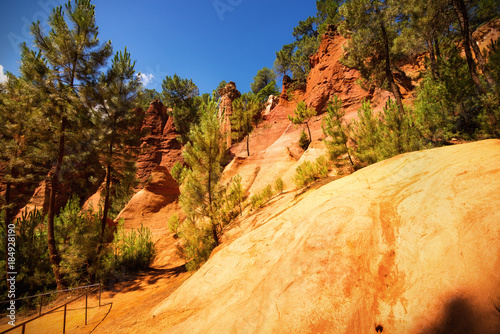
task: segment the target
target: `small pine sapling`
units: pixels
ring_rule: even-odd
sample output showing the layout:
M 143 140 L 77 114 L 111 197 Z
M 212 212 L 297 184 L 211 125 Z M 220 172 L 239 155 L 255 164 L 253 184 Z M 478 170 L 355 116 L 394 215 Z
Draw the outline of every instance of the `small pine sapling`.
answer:
M 278 177 L 275 181 L 275 189 L 277 194 L 282 194 L 284 187 L 284 183 L 282 178 L 280 177 Z
M 310 129 L 308 123 L 311 119 L 311 118 L 317 114 L 316 110 L 307 107 L 305 102 L 303 101 L 298 103 L 293 116 L 289 115 L 288 118 L 292 123 L 297 125 L 302 124 L 306 124 L 307 130 L 308 128 L 309 140 L 309 144 L 312 140 Z
M 329 101 L 327 108 L 327 114 L 324 119 L 322 127 L 324 134 L 331 138 L 331 140 L 325 140 L 330 156 L 331 161 L 337 162 L 340 155 L 347 154 L 351 165 L 354 166 L 350 150 L 347 144 L 349 140 L 350 123 L 346 123 L 344 120 L 345 111 L 342 107 L 342 100 L 335 95 L 333 99 Z
M 303 129 L 300 134 L 299 143 L 298 143 L 300 147 L 304 150 L 308 150 L 307 149 L 310 143 L 310 141 L 307 135 Z

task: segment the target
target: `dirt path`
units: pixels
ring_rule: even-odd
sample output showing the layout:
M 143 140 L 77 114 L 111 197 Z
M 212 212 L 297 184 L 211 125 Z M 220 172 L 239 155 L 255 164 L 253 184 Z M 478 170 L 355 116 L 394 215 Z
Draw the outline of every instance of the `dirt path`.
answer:
M 101 297 L 101 307 L 99 307 L 98 296 L 93 296 L 88 298 L 87 325 L 85 325 L 85 297 L 67 305 L 66 333 L 84 334 L 93 333 L 137 333 L 138 328 L 145 329 L 155 327 L 155 323 L 148 312 L 168 296 L 192 274 L 186 271 L 184 266 L 169 268 L 154 268 L 135 276 L 125 277 L 120 281 L 105 287 Z M 27 324 L 25 333 L 42 334 L 62 333 L 64 312 L 62 308 Z M 1 325 L 0 331 L 8 329 L 11 325 Z M 22 333 L 20 329 L 9 333 Z M 24 320 L 17 320 L 21 324 Z M 59 303 L 66 302 L 60 299 Z M 68 300 L 75 297 L 71 296 Z
M 101 298 L 101 308 L 97 295 L 88 298 L 87 325 L 85 325 L 85 297 L 71 303 L 67 306 L 66 333 L 82 334 L 95 333 L 136 333 L 141 330 L 150 333 L 154 327 L 158 327 L 150 312 L 156 305 L 166 298 L 192 274 L 185 270 L 184 262 L 177 254 L 175 245 L 176 241 L 171 233 L 165 228 L 158 228 L 161 217 L 145 217 L 145 221 L 149 220 L 153 223 L 151 227 L 156 247 L 157 255 L 155 262 L 150 270 L 134 275 L 122 275 L 103 287 Z M 45 334 L 62 333 L 63 325 L 64 309 L 61 308 L 26 325 L 26 334 Z M 61 296 L 57 302 L 46 309 L 49 310 L 74 298 L 78 295 Z M 0 331 L 9 329 L 10 325 L 0 325 Z M 27 319 L 18 319 L 18 324 L 23 322 Z M 21 329 L 9 333 L 21 333 Z

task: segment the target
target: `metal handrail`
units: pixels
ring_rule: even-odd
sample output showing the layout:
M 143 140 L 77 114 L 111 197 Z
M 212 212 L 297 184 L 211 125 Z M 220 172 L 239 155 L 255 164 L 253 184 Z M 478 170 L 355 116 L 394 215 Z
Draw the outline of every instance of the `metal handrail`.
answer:
M 42 303 L 40 303 L 40 312 L 38 316 L 15 326 L 4 331 L 0 333 L 1 334 L 7 333 L 18 328 L 22 327 L 22 333 L 25 333 L 25 325 L 55 311 L 63 307 L 64 307 L 63 334 L 65 334 L 66 321 L 67 305 L 85 296 L 86 300 L 85 305 L 85 325 L 87 325 L 87 318 L 88 298 L 88 294 L 99 287 L 99 307 L 101 307 L 102 284 L 95 284 L 93 285 L 63 290 L 42 294 L 16 299 L 17 300 L 39 297 L 41 298 L 46 295 L 63 292 L 92 287 L 91 290 L 84 293 L 72 300 L 52 309 L 45 313 L 41 314 L 41 307 Z
M 55 291 L 47 293 L 39 294 L 31 296 L 24 297 L 15 299 L 13 299 L 14 301 L 28 299 L 33 298 L 40 297 L 57 293 L 66 292 L 81 289 L 93 287 L 102 285 L 99 283 L 100 284 L 96 284 L 85 286 L 84 286 L 73 288 L 62 290 Z M 10 300 L 0 301 L 0 304 L 8 303 L 12 300 L 8 299 Z

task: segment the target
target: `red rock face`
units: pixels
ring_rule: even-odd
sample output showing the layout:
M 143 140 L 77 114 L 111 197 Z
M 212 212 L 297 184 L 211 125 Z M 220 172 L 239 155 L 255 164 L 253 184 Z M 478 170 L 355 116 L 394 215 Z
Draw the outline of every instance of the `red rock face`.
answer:
M 485 24 L 480 27 L 473 33 L 473 37 L 480 47 L 481 51 L 483 51 L 494 41 L 498 40 L 500 37 L 500 19 L 496 19 Z
M 348 40 L 340 35 L 333 26 L 323 36 L 317 53 L 310 57 L 311 70 L 308 76 L 305 90 L 297 90 L 293 92 L 293 96 L 288 96 L 287 90 L 294 81 L 287 76 L 283 77 L 283 87 L 279 102 L 279 106 L 294 108 L 297 102 L 304 100 L 308 107 L 313 108 L 320 114 L 326 110 L 328 101 L 336 94 L 343 102 L 347 119 L 356 117 L 356 112 L 365 100 L 371 101 L 373 107 L 377 111 L 384 105 L 388 98 L 393 98 L 391 93 L 372 86 L 364 89 L 358 83 L 361 76 L 358 70 L 342 65 L 340 60 L 344 52 L 343 47 L 347 45 Z M 415 83 L 408 77 L 398 77 L 398 73 L 395 73 L 396 79 L 404 98 L 411 97 Z M 422 59 L 418 59 L 414 64 L 399 64 L 404 71 L 417 72 L 422 68 Z
M 163 128 L 168 118 L 165 106 L 158 100 L 151 102 L 150 106 L 146 112 L 141 130 L 146 132 L 146 136 L 142 138 L 141 150 L 138 158 L 137 165 L 138 170 L 136 175 L 139 180 L 143 183 L 147 181 L 147 179 L 156 166 L 160 165 L 161 159 L 161 154 L 160 150 L 161 146 L 161 141 L 163 132 Z
M 147 133 L 142 139 L 141 150 L 137 162 L 137 171 L 136 176 L 140 181 L 142 186 L 146 184 L 151 174 L 157 166 L 163 166 L 170 170 L 175 162 L 182 162 L 182 145 L 175 139 L 178 135 L 172 119 L 168 117 L 166 107 L 158 100 L 154 100 L 146 112 L 141 130 Z
M 182 155 L 182 146 L 176 138 L 179 136 L 179 133 L 177 132 L 172 118 L 169 118 L 164 128 L 161 143 L 161 159 L 160 166 L 166 167 L 170 171 L 174 164 L 177 162 L 183 163 L 184 161 Z
M 351 108 L 355 109 L 359 108 L 365 99 L 372 100 L 375 90 L 373 89 L 368 91 L 361 88 L 356 81 L 361 77 L 359 71 L 347 67 L 343 65 L 339 61 L 343 54 L 343 47 L 349 41 L 334 30 L 330 30 L 323 35 L 318 52 L 310 58 L 311 71 L 308 76 L 306 90 L 304 98 L 308 106 L 313 108 L 320 113 L 325 110 L 328 102 L 335 94 L 342 99 L 344 108 Z

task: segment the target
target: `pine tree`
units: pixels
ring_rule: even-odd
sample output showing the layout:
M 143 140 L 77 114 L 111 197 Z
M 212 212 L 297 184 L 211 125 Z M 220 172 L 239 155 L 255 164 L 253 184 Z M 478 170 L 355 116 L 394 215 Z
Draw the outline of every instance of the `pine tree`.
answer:
M 50 101 L 45 107 L 51 121 L 58 129 L 57 147 L 58 147 L 57 159 L 50 177 L 50 193 L 47 229 L 48 233 L 48 243 L 50 258 L 58 288 L 62 290 L 65 286 L 63 275 L 60 269 L 60 256 L 56 246 L 54 235 L 54 221 L 56 206 L 56 194 L 58 190 L 59 180 L 67 143 L 67 132 L 74 121 L 86 111 L 82 104 L 78 89 L 85 83 L 94 80 L 100 67 L 104 65 L 111 54 L 111 42 L 100 45 L 98 37 L 98 28 L 95 23 L 95 6 L 90 4 L 90 0 L 76 0 L 73 6 L 70 0 L 65 6 L 65 11 L 61 5 L 54 9 L 48 23 L 51 29 L 49 34 L 44 33 L 39 22 L 34 23 L 30 29 L 35 39 L 35 46 L 39 49 L 45 63 L 47 80 L 36 86 L 38 92 L 49 92 Z M 28 69 L 33 68 L 33 64 L 23 63 L 24 67 Z M 23 53 L 29 53 L 25 45 Z
M 219 121 L 217 117 L 217 105 L 213 100 L 207 105 L 203 106 L 203 112 L 199 125 L 194 125 L 189 134 L 189 141 L 184 150 L 183 154 L 185 161 L 189 166 L 190 170 L 184 180 L 179 201 L 185 213 L 194 220 L 199 219 L 207 219 L 214 243 L 216 247 L 220 242 L 219 238 L 220 228 L 217 209 L 218 204 L 219 182 L 222 172 L 222 164 L 226 155 L 225 139 L 220 129 Z
M 148 109 L 152 101 L 156 99 L 160 99 L 160 94 L 154 89 L 141 89 L 141 93 L 137 104 L 144 110 Z
M 474 59 L 471 50 L 472 49 L 481 71 L 483 72 L 489 85 L 494 86 L 495 82 L 490 74 L 483 56 L 472 36 L 472 31 L 470 27 L 470 23 L 467 5 L 463 0 L 452 0 L 453 6 L 457 15 L 461 30 L 464 51 L 465 53 L 470 73 L 470 74 L 479 93 L 484 93 L 484 90 L 478 76 Z
M 317 52 L 321 40 L 321 36 L 327 29 L 328 25 L 332 24 L 336 24 L 341 20 L 338 11 L 340 5 L 346 1 L 342 0 L 316 0 L 317 13 L 316 16 L 312 16 L 300 21 L 294 29 L 292 34 L 295 39 L 292 43 L 284 45 L 280 51 L 276 52 L 276 59 L 274 63 L 274 70 L 278 75 L 284 76 L 291 72 L 293 79 L 293 88 L 298 88 L 304 85 L 311 68 L 309 61 L 310 56 Z
M 258 101 L 264 104 L 268 101 L 270 95 L 279 96 L 280 94 L 275 81 L 273 80 L 270 82 L 264 87 L 260 90 L 256 96 Z
M 27 199 L 22 197 L 24 188 L 32 189 L 35 184 L 40 181 L 40 177 L 43 173 L 43 163 L 48 160 L 51 151 L 44 136 L 44 131 L 46 125 L 37 108 L 39 101 L 29 92 L 28 83 L 24 78 L 18 78 L 7 72 L 7 80 L 4 84 L 0 84 L 0 131 L 0 164 L 3 168 L 0 181 L 5 187 L 3 202 L 0 209 L 4 214 L 4 220 L 5 246 L 8 247 L 7 236 L 8 227 L 13 221 L 13 216 L 20 203 L 24 203 Z M 13 270 L 7 270 L 8 262 L 6 258 L 6 273 Z M 6 247 L 5 253 L 7 258 L 8 252 Z
M 335 161 L 340 155 L 347 153 L 351 165 L 354 166 L 350 150 L 347 144 L 349 140 L 350 124 L 345 122 L 344 117 L 345 111 L 342 107 L 342 100 L 335 95 L 334 98 L 329 101 L 327 108 L 327 114 L 324 119 L 324 123 L 322 127 L 324 133 L 332 139 L 330 140 L 324 140 L 329 150 L 331 159 Z
M 89 85 L 88 94 L 98 103 L 94 109 L 97 113 L 95 118 L 101 134 L 100 140 L 103 150 L 102 156 L 106 171 L 103 214 L 101 222 L 101 238 L 103 237 L 111 204 L 111 188 L 112 178 L 120 180 L 120 175 L 129 165 L 126 161 L 131 160 L 134 146 L 137 146 L 140 134 L 136 131 L 139 115 L 134 109 L 140 87 L 140 80 L 134 71 L 135 63 L 131 59 L 130 53 L 126 51 L 117 53 L 112 61 L 112 65 L 106 74 L 102 74 L 97 85 Z
M 261 109 L 261 105 L 258 99 L 255 95 L 248 94 L 244 94 L 237 99 L 233 101 L 233 113 L 231 117 L 231 124 L 232 135 L 238 138 L 234 138 L 238 140 L 246 136 L 247 152 L 248 156 L 250 155 L 249 148 L 249 138 L 250 134 L 254 127 L 255 123 L 255 118 L 257 114 Z
M 394 94 L 400 113 L 405 113 L 399 88 L 395 81 L 393 74 L 395 67 L 395 60 L 400 56 L 394 52 L 394 41 L 401 29 L 402 25 L 406 23 L 406 17 L 402 15 L 397 1 L 393 0 L 382 1 L 378 0 L 352 0 L 344 3 L 340 9 L 340 13 L 345 19 L 340 26 L 342 34 L 351 36 L 348 46 L 345 51 L 344 62 L 347 66 L 358 68 L 365 79 L 375 82 L 379 85 L 384 86 Z
M 293 55 L 295 47 L 294 43 L 290 44 L 284 45 L 280 51 L 276 52 L 276 58 L 273 65 L 273 70 L 278 76 L 283 77 L 291 72 L 292 72 Z
M 380 122 L 381 136 L 382 140 L 376 150 L 379 152 L 379 160 L 387 159 L 393 156 L 407 152 L 415 151 L 422 148 L 421 137 L 416 127 L 413 115 L 410 113 L 401 114 L 398 109 L 393 100 L 389 99 L 383 109 L 382 118 Z
M 376 150 L 381 140 L 380 135 L 380 126 L 379 121 L 375 115 L 369 101 L 365 101 L 357 112 L 359 120 L 354 122 L 354 140 L 357 145 L 355 156 L 361 161 L 370 164 L 374 163 L 380 160 Z
M 244 193 L 241 181 L 242 181 L 242 179 L 241 175 L 237 174 L 231 181 L 229 188 L 229 198 L 232 207 L 238 206 L 240 215 L 242 215 L 242 204 L 244 197 Z
M 293 124 L 306 124 L 308 131 L 309 138 L 309 142 L 312 142 L 312 139 L 310 129 L 308 123 L 312 117 L 316 115 L 317 114 L 316 110 L 307 107 L 305 102 L 304 101 L 297 103 L 297 106 L 294 111 L 294 115 L 293 116 L 289 115 L 288 118 Z
M 176 73 L 173 77 L 168 76 L 163 80 L 162 87 L 162 99 L 168 110 L 169 116 L 173 117 L 173 121 L 176 129 L 179 133 L 181 142 L 187 143 L 189 131 L 191 126 L 198 123 L 200 118 L 199 111 L 201 101 L 198 88 L 191 79 L 182 79 Z
M 257 94 L 265 87 L 271 82 L 276 80 L 276 75 L 273 71 L 266 67 L 265 67 L 258 71 L 251 84 L 251 89 L 254 94 Z
M 427 50 L 432 74 L 435 78 L 439 77 L 439 64 L 443 56 L 442 51 L 443 45 L 449 40 L 450 30 L 449 28 L 452 24 L 452 17 L 450 7 L 447 0 L 406 0 L 400 1 L 402 14 L 409 18 L 403 26 L 399 34 L 394 41 L 394 47 L 396 51 L 412 58 L 416 57 Z
M 339 23 L 341 19 L 338 12 L 339 8 L 345 0 L 316 0 L 317 14 L 317 22 L 318 28 L 317 27 L 318 34 L 319 38 L 326 30 L 328 25 L 335 25 Z

